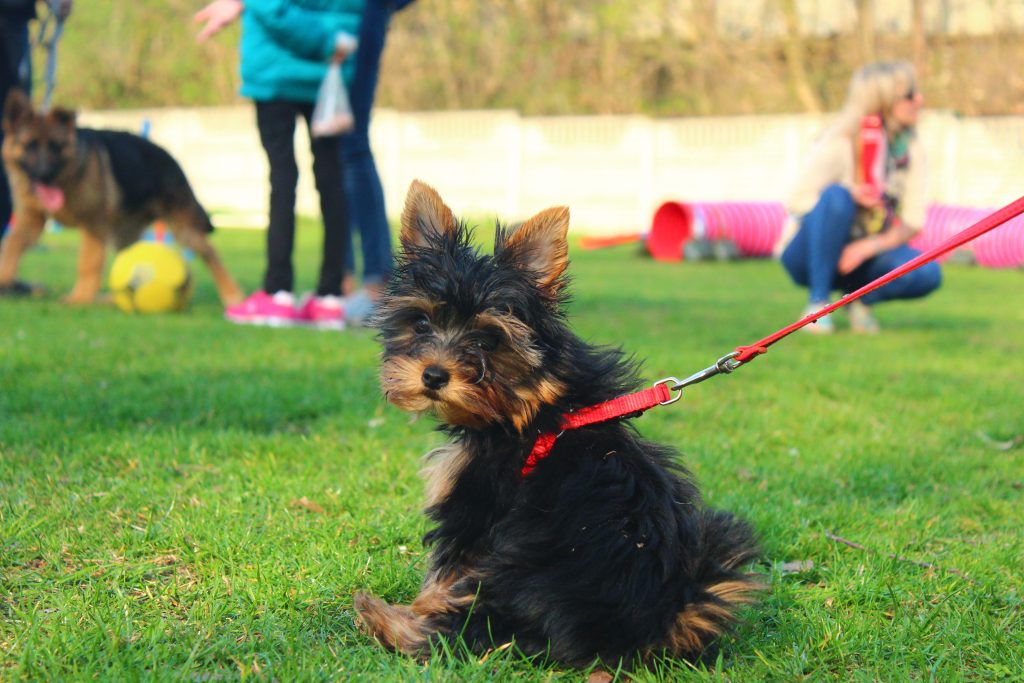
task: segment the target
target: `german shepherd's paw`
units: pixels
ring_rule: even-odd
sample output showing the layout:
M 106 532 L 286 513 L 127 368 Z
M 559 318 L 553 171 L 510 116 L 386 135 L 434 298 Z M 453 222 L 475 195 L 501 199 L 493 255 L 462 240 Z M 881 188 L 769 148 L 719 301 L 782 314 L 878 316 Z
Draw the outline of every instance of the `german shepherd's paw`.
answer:
M 69 305 L 80 306 L 90 305 L 97 303 L 97 297 L 88 295 L 72 292 L 61 298 L 62 303 Z
M 10 283 L 0 285 L 0 297 L 20 298 L 37 297 L 41 297 L 46 295 L 48 290 L 45 286 L 37 284 L 29 283 L 20 280 L 16 280 Z

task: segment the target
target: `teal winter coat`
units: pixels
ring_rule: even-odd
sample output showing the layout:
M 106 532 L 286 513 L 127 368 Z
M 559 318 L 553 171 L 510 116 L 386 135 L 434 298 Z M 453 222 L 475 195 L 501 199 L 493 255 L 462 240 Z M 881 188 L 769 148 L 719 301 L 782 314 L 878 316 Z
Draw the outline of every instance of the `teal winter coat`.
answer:
M 357 37 L 366 0 L 245 0 L 242 22 L 242 34 L 240 48 L 242 85 L 240 93 L 244 96 L 258 101 L 281 100 L 310 103 L 315 102 L 318 89 L 334 52 L 336 36 L 342 32 Z M 353 54 L 342 63 L 345 82 L 350 86 L 354 72 L 355 59 Z

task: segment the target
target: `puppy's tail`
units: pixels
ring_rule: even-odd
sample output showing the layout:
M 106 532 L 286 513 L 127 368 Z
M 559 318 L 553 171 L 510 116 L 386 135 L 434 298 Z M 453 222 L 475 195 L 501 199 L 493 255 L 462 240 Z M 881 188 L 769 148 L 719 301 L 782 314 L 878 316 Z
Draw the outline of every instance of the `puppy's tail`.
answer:
M 740 608 L 756 601 L 758 594 L 766 588 L 757 578 L 744 570 L 749 563 L 760 556 L 760 549 L 750 526 L 730 513 L 705 509 L 701 520 L 702 531 L 695 561 L 696 570 L 690 599 L 677 614 L 665 647 L 677 656 L 690 660 L 713 658 L 717 652 L 716 641 L 735 622 Z

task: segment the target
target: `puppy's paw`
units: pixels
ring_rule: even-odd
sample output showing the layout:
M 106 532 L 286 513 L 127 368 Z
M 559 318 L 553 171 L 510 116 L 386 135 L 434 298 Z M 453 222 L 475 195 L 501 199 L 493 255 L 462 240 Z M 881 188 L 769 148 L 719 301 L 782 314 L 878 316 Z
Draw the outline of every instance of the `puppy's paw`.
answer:
M 44 286 L 36 284 L 32 284 L 19 280 L 15 280 L 9 283 L 0 284 L 0 296 L 5 297 L 42 297 L 48 292 Z
M 420 619 L 406 606 L 392 605 L 361 590 L 354 595 L 353 602 L 360 628 L 386 648 L 412 655 L 420 653 L 426 645 L 426 636 Z
M 374 638 L 387 647 L 393 648 L 393 643 L 386 636 L 385 626 L 388 622 L 393 608 L 385 601 L 375 597 L 367 591 L 357 591 L 353 597 L 353 604 L 356 614 L 356 624 L 365 633 Z
M 358 625 L 365 631 L 369 632 L 370 622 L 374 617 L 374 615 L 382 613 L 388 606 L 386 602 L 375 597 L 367 591 L 357 591 L 353 597 L 353 605 L 356 612 Z

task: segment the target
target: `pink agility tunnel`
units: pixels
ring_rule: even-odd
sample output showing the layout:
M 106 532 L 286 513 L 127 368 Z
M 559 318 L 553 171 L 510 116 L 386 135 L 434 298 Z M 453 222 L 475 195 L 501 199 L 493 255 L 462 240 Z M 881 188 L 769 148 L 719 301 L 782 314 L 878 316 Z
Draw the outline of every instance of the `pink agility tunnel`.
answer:
M 698 205 L 696 210 L 702 219 L 705 231 L 704 236 L 708 239 L 728 239 L 737 245 L 740 256 L 749 257 L 770 256 L 782 230 L 787 214 L 782 204 L 774 202 L 717 202 Z
M 769 256 L 781 230 L 787 213 L 780 202 L 666 202 L 659 207 L 655 213 L 647 240 L 648 251 L 656 260 L 677 261 L 682 259 L 683 245 L 692 238 L 703 238 L 711 240 L 728 239 L 736 245 L 740 255 L 746 257 Z
M 991 268 L 1006 268 L 1024 266 L 1024 218 L 1020 216 L 979 237 L 964 247 L 974 252 L 975 259 L 979 265 Z M 996 209 L 983 209 L 953 206 L 941 204 L 934 204 L 928 207 L 924 228 L 911 240 L 910 245 L 916 249 L 926 250 L 937 246 L 960 231 L 965 229 L 993 213 Z M 946 254 L 939 260 L 945 260 L 950 255 Z
M 677 261 L 683 259 L 683 245 L 693 238 L 728 239 L 735 243 L 742 257 L 765 257 L 771 255 L 773 247 L 781 232 L 787 213 L 779 202 L 666 202 L 656 210 L 646 242 L 648 251 L 656 260 Z M 967 244 L 965 248 L 972 250 L 979 265 L 991 268 L 1024 267 L 1024 215 L 1018 217 Z M 910 246 L 924 251 L 934 247 L 989 215 L 995 210 L 937 204 L 932 204 L 927 211 L 924 228 L 910 241 Z
M 678 261 L 683 259 L 683 245 L 694 237 L 694 215 L 692 205 L 679 202 L 665 202 L 656 211 L 653 217 L 651 228 L 646 237 L 645 244 L 649 254 L 656 260 L 663 261 Z
M 973 249 L 977 263 L 982 266 L 993 268 L 1001 268 L 1024 267 L 1024 216 L 1017 216 L 1016 218 L 984 235 L 975 240 Z

